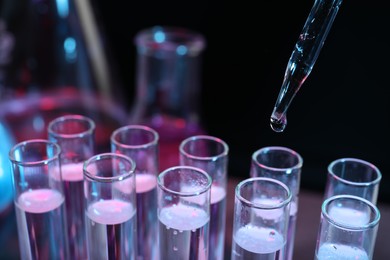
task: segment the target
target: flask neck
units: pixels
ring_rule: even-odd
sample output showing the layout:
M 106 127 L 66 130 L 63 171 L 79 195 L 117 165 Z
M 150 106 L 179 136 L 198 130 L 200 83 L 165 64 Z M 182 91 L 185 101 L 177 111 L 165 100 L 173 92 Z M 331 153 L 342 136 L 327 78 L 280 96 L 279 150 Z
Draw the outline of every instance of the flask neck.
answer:
M 163 141 L 166 138 L 181 139 L 200 131 L 199 103 L 200 93 L 201 55 L 205 45 L 205 40 L 200 34 L 180 28 L 158 27 L 154 27 L 140 32 L 136 35 L 135 42 L 137 51 L 136 92 L 136 97 L 131 115 L 131 122 L 149 125 L 158 131 Z

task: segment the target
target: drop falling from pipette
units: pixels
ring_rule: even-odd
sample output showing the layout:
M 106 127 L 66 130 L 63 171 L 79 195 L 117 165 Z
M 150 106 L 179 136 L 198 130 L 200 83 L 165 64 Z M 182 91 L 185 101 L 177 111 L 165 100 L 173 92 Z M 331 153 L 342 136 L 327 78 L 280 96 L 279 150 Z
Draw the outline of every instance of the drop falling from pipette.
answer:
M 292 101 L 302 85 L 309 75 L 316 61 L 341 4 L 343 0 L 315 0 L 314 4 L 304 25 L 304 26 L 288 62 L 282 85 L 271 116 L 270 121 L 271 128 L 276 132 L 283 132 L 287 125 L 287 112 Z

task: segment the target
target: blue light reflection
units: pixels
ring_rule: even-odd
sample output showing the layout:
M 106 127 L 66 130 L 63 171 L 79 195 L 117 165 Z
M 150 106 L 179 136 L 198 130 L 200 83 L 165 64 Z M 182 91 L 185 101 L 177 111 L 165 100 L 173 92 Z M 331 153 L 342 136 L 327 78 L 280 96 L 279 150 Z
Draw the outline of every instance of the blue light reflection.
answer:
M 158 31 L 154 33 L 154 39 L 157 43 L 161 43 L 165 41 L 166 37 L 164 32 L 160 31 Z
M 56 0 L 57 9 L 59 16 L 63 18 L 68 16 L 69 12 L 69 4 L 68 0 Z
M 77 52 L 76 53 L 77 45 L 77 44 L 74 38 L 72 37 L 67 37 L 64 41 L 64 49 L 67 61 L 73 62 L 76 58 Z
M 178 55 L 183 55 L 187 54 L 188 50 L 186 46 L 182 45 L 181 45 L 177 47 L 176 51 Z

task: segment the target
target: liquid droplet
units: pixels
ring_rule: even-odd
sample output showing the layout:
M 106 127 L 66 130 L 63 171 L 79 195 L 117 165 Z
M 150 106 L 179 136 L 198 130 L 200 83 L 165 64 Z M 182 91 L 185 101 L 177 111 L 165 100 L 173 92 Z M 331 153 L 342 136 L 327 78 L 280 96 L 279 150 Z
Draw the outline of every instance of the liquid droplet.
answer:
M 273 116 L 271 116 L 270 123 L 272 130 L 274 130 L 276 132 L 283 132 L 286 127 L 287 123 L 287 119 L 286 116 L 283 116 L 279 118 L 277 118 Z

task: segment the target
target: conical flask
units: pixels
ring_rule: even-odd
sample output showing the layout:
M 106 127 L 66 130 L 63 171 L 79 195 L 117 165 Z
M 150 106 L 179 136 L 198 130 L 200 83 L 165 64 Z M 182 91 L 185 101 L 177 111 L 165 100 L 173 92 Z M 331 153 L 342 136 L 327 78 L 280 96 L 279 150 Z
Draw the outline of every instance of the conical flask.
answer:
M 143 124 L 153 128 L 160 134 L 160 166 L 162 170 L 178 164 L 179 143 L 186 138 L 193 135 L 205 133 L 200 116 L 201 66 L 202 53 L 206 45 L 206 41 L 203 35 L 187 28 L 163 26 L 156 26 L 139 31 L 134 38 L 137 52 L 136 69 L 136 95 L 130 115 L 130 124 Z
M 65 114 L 81 114 L 94 120 L 96 124 L 96 142 L 98 152 L 109 151 L 109 137 L 112 131 L 122 125 L 127 120 L 121 93 L 122 88 L 120 78 L 115 74 L 115 64 L 110 53 L 109 43 L 105 37 L 97 18 L 98 10 L 95 6 L 93 0 L 36 0 L 4 0 L 2 4 L 0 18 L 0 49 L 0 119 L 8 125 L 17 142 L 34 138 L 47 138 L 47 124 L 55 118 Z

